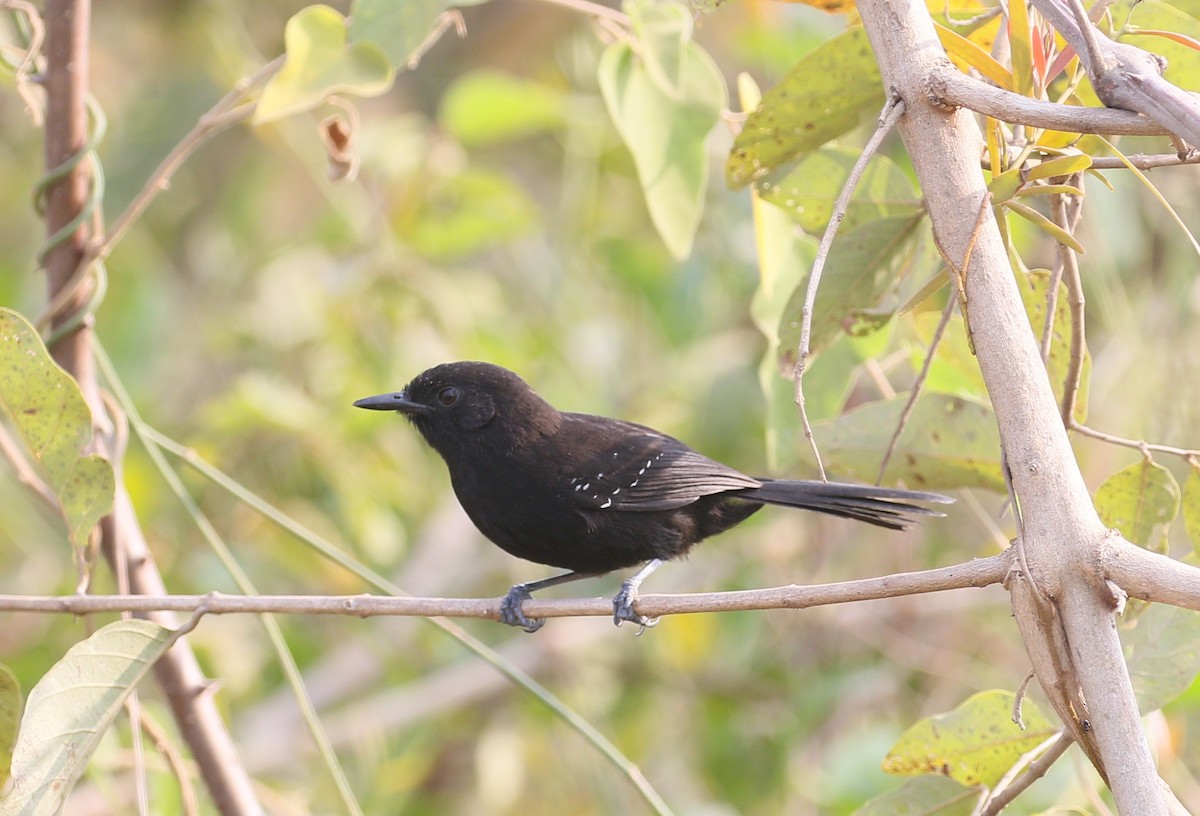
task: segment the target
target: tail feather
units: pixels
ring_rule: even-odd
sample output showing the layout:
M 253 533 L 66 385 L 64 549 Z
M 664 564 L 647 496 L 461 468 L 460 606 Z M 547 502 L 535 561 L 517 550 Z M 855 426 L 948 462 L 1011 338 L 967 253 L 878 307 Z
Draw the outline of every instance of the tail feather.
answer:
M 891 529 L 904 529 L 916 521 L 915 516 L 941 516 L 945 514 L 912 502 L 951 503 L 953 499 L 941 494 L 854 484 L 816 481 L 774 480 L 766 479 L 759 488 L 748 489 L 738 494 L 743 498 L 764 503 L 801 508 L 856 520 Z

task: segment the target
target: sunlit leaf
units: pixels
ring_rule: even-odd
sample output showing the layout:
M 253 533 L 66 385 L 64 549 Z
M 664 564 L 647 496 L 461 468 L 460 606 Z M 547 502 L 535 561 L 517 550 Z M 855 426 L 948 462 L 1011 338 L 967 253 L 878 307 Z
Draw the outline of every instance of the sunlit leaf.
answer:
M 940 24 L 935 24 L 935 29 L 942 44 L 948 54 L 961 60 L 998 86 L 1006 90 L 1013 90 L 1013 75 L 985 50 L 971 40 Z
M 1032 701 L 1025 699 L 1022 710 L 1024 730 L 1011 720 L 1015 695 L 1006 691 L 985 691 L 971 697 L 953 711 L 922 720 L 904 732 L 883 763 L 884 771 L 895 774 L 941 774 L 967 786 L 994 786 L 1022 756 L 1053 737 L 1057 729 Z
M 83 545 L 97 522 L 111 509 L 115 486 L 112 467 L 99 455 L 83 453 L 92 440 L 92 419 L 90 411 L 75 381 L 52 360 L 34 328 L 20 314 L 0 307 L 0 411 L 9 419 L 43 477 L 58 497 L 71 541 L 77 546 Z
M 1144 714 L 1160 708 L 1188 689 L 1200 671 L 1200 616 L 1194 611 L 1165 604 L 1151 604 L 1127 624 L 1120 626 L 1122 641 L 1133 687 L 1138 700 L 1139 708 Z
M 824 347 L 842 331 L 851 330 L 864 312 L 877 306 L 881 298 L 896 282 L 891 265 L 899 256 L 923 217 L 919 214 L 882 218 L 863 223 L 853 229 L 840 231 L 830 251 L 815 301 L 809 348 L 814 352 Z M 783 366 L 794 363 L 801 330 L 802 311 L 806 295 L 808 275 L 794 291 L 785 308 L 779 327 Z
M 1030 181 L 1045 179 L 1060 176 L 1065 176 L 1086 170 L 1092 166 L 1092 156 L 1081 154 L 1077 155 L 1059 156 L 1045 160 L 1027 170 L 1025 178 Z
M 285 30 L 286 63 L 264 88 L 254 116 L 255 123 L 264 123 L 314 108 L 334 93 L 347 93 L 362 96 L 377 96 L 391 88 L 394 73 L 386 55 L 374 42 L 362 41 L 348 44 L 345 18 L 334 9 L 323 5 L 305 7 L 288 20 Z
M 1007 6 L 1010 60 L 1012 67 L 1012 85 L 1009 89 L 1023 96 L 1033 96 L 1033 58 L 1031 41 L 1033 33 L 1025 0 L 1017 0 Z
M 735 142 L 726 166 L 726 182 L 732 189 L 743 187 L 771 170 L 806 152 L 817 149 L 830 140 L 856 127 L 865 116 L 877 114 L 884 100 L 878 67 L 864 31 L 855 27 L 827 41 L 798 61 L 778 83 L 764 94 L 761 104 L 747 119 Z
M 447 91 L 442 101 L 439 118 L 445 130 L 465 145 L 484 145 L 521 138 L 562 125 L 565 121 L 565 97 L 563 93 L 549 86 L 498 71 L 488 69 L 471 72 L 457 80 Z
M 1070 368 L 1072 324 L 1074 317 L 1071 311 L 1067 287 L 1060 283 L 1056 302 L 1055 317 L 1052 331 L 1047 370 L 1057 402 L 1062 405 L 1066 377 Z M 1051 277 L 1048 270 L 1036 269 L 1021 277 L 1019 288 L 1034 337 L 1040 341 L 1044 330 L 1049 288 Z M 1080 374 L 1073 418 L 1082 424 L 1087 419 L 1092 361 L 1085 340 L 1079 352 L 1082 356 Z
M 18 734 L 18 728 L 21 712 L 21 694 L 18 680 L 6 666 L 0 664 L 0 790 L 4 789 L 10 774 L 13 750 Z
M 121 708 L 128 695 L 170 644 L 172 631 L 150 621 L 132 620 L 110 623 L 71 648 L 30 691 L 13 755 L 11 791 L 0 803 L 0 816 L 50 816 L 57 813 L 84 771 L 102 735 Z
M 1189 475 L 1185 482 L 1182 497 L 1182 513 L 1185 525 L 1185 529 L 1195 551 L 1200 555 L 1200 465 L 1193 463 L 1190 467 Z
M 599 84 L 608 109 L 620 135 L 633 156 L 651 218 L 670 253 L 680 260 L 688 255 L 702 214 L 709 164 L 704 141 L 726 103 L 725 83 L 718 69 L 706 52 L 688 39 L 679 54 L 656 56 L 654 72 L 648 66 L 645 50 L 669 40 L 662 30 L 666 18 L 661 18 L 651 41 L 639 41 L 637 50 L 628 40 L 615 43 L 605 50 L 598 68 Z M 681 85 L 667 92 L 655 77 L 655 71 L 666 76 L 675 59 L 683 61 L 676 69 Z
M 1000 467 L 999 440 L 994 413 L 986 406 L 954 396 L 928 393 L 919 398 L 901 436 L 884 478 L 886 484 L 903 483 L 915 489 L 943 489 L 972 486 L 1001 491 L 1006 490 Z M 908 396 L 900 395 L 894 399 L 866 403 L 832 420 L 814 423 L 814 433 L 828 470 L 840 478 L 849 477 L 873 483 Z
M 851 816 L 898 816 L 905 814 L 924 816 L 971 816 L 980 797 L 980 790 L 966 787 L 944 776 L 922 776 L 907 780 L 898 788 L 876 797 L 852 812 Z
M 859 153 L 849 148 L 827 146 L 804 156 L 792 167 L 772 173 L 755 182 L 754 188 L 765 200 L 789 212 L 807 233 L 817 235 L 823 232 L 832 214 L 834 203 L 844 186 Z M 888 216 L 908 216 L 918 211 L 923 205 L 908 176 L 886 156 L 875 156 L 867 167 L 856 187 L 840 226 L 841 230 L 848 230 L 865 221 Z
M 1098 513 L 1105 524 L 1120 531 L 1125 538 L 1138 545 L 1159 552 L 1166 552 L 1167 546 L 1166 535 L 1168 527 L 1178 514 L 1180 506 L 1180 489 L 1171 472 L 1164 467 L 1150 460 L 1144 460 L 1119 471 L 1106 479 L 1096 491 L 1094 499 Z

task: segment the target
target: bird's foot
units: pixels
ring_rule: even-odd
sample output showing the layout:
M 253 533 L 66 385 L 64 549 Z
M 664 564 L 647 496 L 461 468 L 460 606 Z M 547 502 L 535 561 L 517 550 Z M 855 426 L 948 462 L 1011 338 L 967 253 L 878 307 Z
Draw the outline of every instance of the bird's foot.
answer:
M 532 599 L 530 591 L 525 584 L 517 584 L 512 587 L 502 600 L 500 610 L 500 618 L 501 622 L 511 626 L 517 626 L 529 633 L 535 632 L 545 624 L 545 618 L 530 618 L 525 615 L 522 608 L 524 601 Z
M 620 590 L 613 599 L 614 619 L 614 624 L 619 627 L 625 621 L 637 624 L 641 627 L 638 633 L 639 637 L 647 628 L 655 626 L 659 622 L 659 618 L 650 618 L 636 613 L 632 606 L 637 597 L 637 587 L 631 580 L 623 582 Z

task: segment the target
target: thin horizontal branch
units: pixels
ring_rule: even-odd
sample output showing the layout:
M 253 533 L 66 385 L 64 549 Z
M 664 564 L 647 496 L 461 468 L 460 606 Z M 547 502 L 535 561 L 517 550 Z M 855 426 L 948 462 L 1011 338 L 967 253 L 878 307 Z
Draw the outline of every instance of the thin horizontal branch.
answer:
M 1115 135 L 1167 135 L 1169 131 L 1165 127 L 1142 115 L 1119 109 L 1071 106 L 1033 99 L 995 87 L 965 74 L 948 64 L 929 75 L 925 92 L 935 104 L 960 107 L 1010 123 L 1067 132 Z
M 69 614 L 76 615 L 124 611 L 140 612 L 167 611 L 213 614 L 256 613 L 380 616 L 463 617 L 499 620 L 500 599 L 390 597 L 365 594 L 353 596 L 240 596 L 214 592 L 204 595 L 144 596 L 140 595 L 0 596 L 0 611 Z M 635 605 L 638 613 L 654 617 L 675 614 L 776 609 L 793 609 L 1000 584 L 1008 573 L 1010 558 L 1007 550 L 995 556 L 930 570 L 812 586 L 790 586 L 730 592 L 640 596 Z M 524 604 L 524 612 L 531 617 L 612 616 L 612 602 L 605 598 L 551 600 L 532 599 Z

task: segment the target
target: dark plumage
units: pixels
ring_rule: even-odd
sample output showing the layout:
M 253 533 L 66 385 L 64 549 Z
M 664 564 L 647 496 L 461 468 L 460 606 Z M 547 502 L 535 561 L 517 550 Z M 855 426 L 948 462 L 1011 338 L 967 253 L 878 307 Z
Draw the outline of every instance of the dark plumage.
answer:
M 697 542 L 737 524 L 768 503 L 817 511 L 901 530 L 917 515 L 941 515 L 911 502 L 951 502 L 939 494 L 831 482 L 755 479 L 706 457 L 673 438 L 649 428 L 620 420 L 555 410 L 514 373 L 486 362 L 457 362 L 436 366 L 417 376 L 403 391 L 357 400 L 356 407 L 402 412 L 446 462 L 456 495 L 469 517 L 487 538 L 514 556 L 571 571 L 565 574 L 512 587 L 502 604 L 502 620 L 534 632 L 544 621 L 526 618 L 520 605 L 536 589 L 646 563 L 646 567 L 625 583 L 614 601 L 614 621 L 652 622 L 634 613 L 632 603 L 641 580 L 664 561 L 684 554 Z

